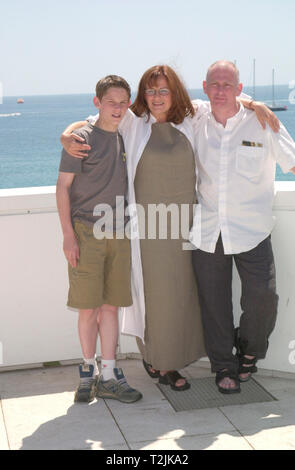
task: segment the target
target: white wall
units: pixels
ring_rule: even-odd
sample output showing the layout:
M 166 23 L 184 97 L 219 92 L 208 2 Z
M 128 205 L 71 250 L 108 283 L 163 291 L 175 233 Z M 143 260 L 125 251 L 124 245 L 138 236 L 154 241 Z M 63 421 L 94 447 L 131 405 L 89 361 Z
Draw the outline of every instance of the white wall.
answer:
M 55 195 L 55 187 L 0 190 L 0 232 L 1 236 L 0 255 L 0 367 L 15 366 L 36 363 L 76 359 L 82 357 L 77 334 L 77 313 L 66 307 L 68 285 L 67 267 L 62 250 L 62 235 L 56 210 Z M 277 183 L 278 192 L 276 196 L 274 210 L 278 221 L 272 237 L 277 269 L 277 281 L 280 298 L 278 320 L 275 332 L 271 336 L 269 352 L 266 360 L 260 362 L 259 366 L 267 369 L 295 373 L 295 361 L 290 361 L 295 355 L 295 254 L 293 246 L 295 238 L 295 183 Z M 135 339 L 121 334 L 119 348 L 120 353 L 138 353 Z M 235 316 L 237 322 L 240 313 L 239 298 L 240 288 L 236 273 L 233 285 Z M 293 340 L 294 347 L 288 348 Z
M 275 329 L 270 338 L 268 353 L 265 360 L 259 361 L 259 367 L 272 370 L 295 373 L 295 183 L 276 182 L 276 194 L 274 206 L 274 214 L 276 218 L 276 225 L 272 234 L 272 242 L 276 265 L 277 283 L 277 289 L 279 296 L 279 307 L 277 321 Z M 233 284 L 235 320 L 237 324 L 241 313 L 240 302 L 240 284 L 236 270 L 235 271 Z

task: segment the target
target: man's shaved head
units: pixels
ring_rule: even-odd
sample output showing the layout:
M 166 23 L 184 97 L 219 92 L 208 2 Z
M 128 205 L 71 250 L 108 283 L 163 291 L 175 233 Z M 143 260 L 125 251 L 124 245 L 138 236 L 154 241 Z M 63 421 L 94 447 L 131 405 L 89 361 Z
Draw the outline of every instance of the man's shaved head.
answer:
M 239 84 L 240 80 L 239 75 L 239 71 L 234 63 L 230 61 L 224 60 L 219 60 L 212 64 L 208 69 L 206 77 L 206 79 L 207 83 L 210 79 L 210 75 L 212 71 L 216 68 L 220 67 L 221 68 L 232 68 L 232 69 L 234 72 L 236 79 L 237 84 Z

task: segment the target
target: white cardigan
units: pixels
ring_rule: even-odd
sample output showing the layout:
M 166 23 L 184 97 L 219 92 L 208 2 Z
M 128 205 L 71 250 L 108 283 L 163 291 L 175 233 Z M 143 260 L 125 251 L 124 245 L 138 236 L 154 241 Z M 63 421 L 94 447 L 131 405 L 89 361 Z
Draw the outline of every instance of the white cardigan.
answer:
M 118 127 L 123 138 L 125 147 L 128 178 L 128 199 L 130 220 L 131 238 L 131 286 L 133 302 L 132 306 L 123 308 L 122 333 L 137 336 L 144 341 L 145 321 L 145 304 L 144 287 L 141 258 L 140 241 L 137 229 L 138 225 L 137 222 L 136 203 L 134 186 L 134 182 L 137 166 L 146 145 L 151 135 L 151 125 L 157 121 L 152 114 L 148 121 L 147 116 L 142 117 L 138 117 L 129 109 Z M 195 154 L 194 130 L 198 123 L 200 116 L 205 112 L 209 112 L 209 107 L 207 102 L 196 100 L 198 107 L 198 111 L 194 117 L 186 117 L 180 125 L 171 124 L 185 135 L 190 142 Z M 90 121 L 96 121 L 98 116 L 86 118 Z
M 157 120 L 151 115 L 148 121 L 146 116 L 139 118 L 129 111 L 120 125 L 120 132 L 123 138 L 125 146 L 129 186 L 128 193 L 128 199 L 131 221 L 131 254 L 132 258 L 131 281 L 131 285 L 133 302 L 132 306 L 123 308 L 123 313 L 122 332 L 126 334 L 138 336 L 144 342 L 145 318 L 145 301 L 140 246 L 140 242 L 137 231 L 138 223 L 137 225 L 136 203 L 134 185 L 134 181 L 138 164 L 145 148 L 151 135 L 151 126 Z M 190 142 L 195 154 L 193 119 L 188 117 L 179 125 L 171 124 L 185 135 Z

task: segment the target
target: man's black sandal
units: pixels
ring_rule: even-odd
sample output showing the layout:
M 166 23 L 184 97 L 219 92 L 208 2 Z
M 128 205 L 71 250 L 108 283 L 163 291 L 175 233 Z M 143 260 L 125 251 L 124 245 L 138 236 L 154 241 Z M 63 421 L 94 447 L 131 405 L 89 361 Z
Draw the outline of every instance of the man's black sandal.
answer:
M 191 385 L 187 382 L 185 377 L 181 376 L 178 371 L 169 371 L 164 375 L 160 375 L 159 379 L 159 383 L 161 384 L 170 385 L 171 389 L 177 391 L 184 391 L 189 389 Z M 177 386 L 176 383 L 179 379 L 183 379 L 186 381 L 185 384 L 181 386 Z
M 246 344 L 244 344 L 240 337 L 240 329 L 238 326 L 235 330 L 235 338 L 234 343 L 236 350 L 236 355 L 238 359 L 239 363 L 239 378 L 240 382 L 247 382 L 251 378 L 251 374 L 257 372 L 257 368 L 256 366 L 257 360 L 255 356 L 250 359 L 245 357 L 245 353 L 246 349 L 245 348 Z M 247 377 L 241 378 L 240 374 L 247 374 Z M 250 356 L 252 354 L 246 354 Z
M 219 392 L 225 394 L 229 394 L 240 393 L 241 390 L 240 387 L 239 379 L 237 373 L 229 371 L 230 370 L 221 370 L 223 371 L 218 371 L 216 374 L 215 382 L 218 388 Z M 236 387 L 232 388 L 225 388 L 219 385 L 220 383 L 224 378 L 228 378 L 234 381 Z
M 160 376 L 160 371 L 158 370 L 154 370 L 154 372 L 150 369 L 152 369 L 152 365 L 151 365 L 147 363 L 143 360 L 143 365 L 146 371 L 151 378 L 159 378 Z
M 246 382 L 251 378 L 251 374 L 257 372 L 257 368 L 255 364 L 256 364 L 257 361 L 255 357 L 251 358 L 252 359 L 247 358 L 243 355 L 244 356 L 239 356 L 239 378 L 240 382 Z M 241 374 L 248 374 L 247 377 L 241 377 Z

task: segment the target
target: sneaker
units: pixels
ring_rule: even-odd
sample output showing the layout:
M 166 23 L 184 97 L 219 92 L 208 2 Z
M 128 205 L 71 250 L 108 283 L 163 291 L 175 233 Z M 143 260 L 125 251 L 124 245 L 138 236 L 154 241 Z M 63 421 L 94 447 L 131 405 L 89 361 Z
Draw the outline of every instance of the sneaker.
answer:
M 80 378 L 80 382 L 75 394 L 74 402 L 84 402 L 88 403 L 94 400 L 96 394 L 97 376 L 93 377 L 94 367 L 93 365 L 81 364 L 79 367 Z
M 102 398 L 108 398 L 115 399 L 121 402 L 126 403 L 132 403 L 137 401 L 142 398 L 142 394 L 138 391 L 130 387 L 126 380 L 124 375 L 122 369 L 114 368 L 114 373 L 117 380 L 111 379 L 103 382 L 103 378 L 101 375 L 98 382 L 97 387 L 97 392 L 96 396 Z

